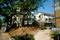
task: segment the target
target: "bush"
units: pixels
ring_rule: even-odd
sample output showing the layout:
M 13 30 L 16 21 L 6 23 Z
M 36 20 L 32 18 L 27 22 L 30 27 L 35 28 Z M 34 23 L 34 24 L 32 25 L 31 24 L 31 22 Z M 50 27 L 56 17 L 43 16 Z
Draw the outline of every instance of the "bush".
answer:
M 53 36 L 57 36 L 59 32 L 60 31 L 54 31 L 49 35 Z
M 40 26 L 38 22 L 39 21 L 34 20 L 33 24 L 34 26 L 38 26 L 39 27 Z
M 40 29 L 43 30 L 48 28 L 45 26 L 41 26 Z
M 6 23 L 4 23 L 3 22 L 2 27 L 6 27 Z
M 16 40 L 35 40 L 32 34 L 27 34 L 20 36 L 21 35 L 17 36 L 12 36 L 12 38 L 14 38 Z

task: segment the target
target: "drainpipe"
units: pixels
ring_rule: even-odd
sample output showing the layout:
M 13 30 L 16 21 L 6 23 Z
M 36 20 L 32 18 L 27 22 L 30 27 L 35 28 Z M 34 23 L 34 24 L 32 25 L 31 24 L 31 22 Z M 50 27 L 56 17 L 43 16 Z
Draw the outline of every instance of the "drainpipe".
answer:
M 54 4 L 53 8 L 54 6 L 54 15 L 55 25 L 56 27 L 56 20 L 55 16 L 56 18 L 55 9 L 55 0 L 53 0 L 53 6 Z

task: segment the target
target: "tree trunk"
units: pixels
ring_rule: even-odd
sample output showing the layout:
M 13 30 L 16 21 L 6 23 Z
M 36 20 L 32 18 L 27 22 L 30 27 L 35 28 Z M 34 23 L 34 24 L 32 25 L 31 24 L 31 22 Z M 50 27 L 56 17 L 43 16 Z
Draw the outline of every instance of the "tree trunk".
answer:
M 11 25 L 12 19 L 11 17 L 6 17 L 6 24 L 7 22 L 6 32 L 7 32 L 11 29 Z
M 23 20 L 24 16 L 22 15 L 20 15 L 20 26 L 24 25 L 23 24 Z

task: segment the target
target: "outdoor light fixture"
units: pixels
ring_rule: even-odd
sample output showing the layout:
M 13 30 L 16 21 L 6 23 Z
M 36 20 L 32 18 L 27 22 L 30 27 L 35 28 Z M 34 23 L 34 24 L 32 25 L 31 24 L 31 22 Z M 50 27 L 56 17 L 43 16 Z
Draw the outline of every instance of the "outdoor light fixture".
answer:
M 17 11 L 16 9 L 17 13 L 18 17 L 20 15 L 18 14 L 20 11 L 20 7 L 17 7 Z
M 34 14 L 34 12 L 30 12 L 33 14 Z
M 20 12 L 20 7 L 17 7 L 17 10 L 15 11 Z

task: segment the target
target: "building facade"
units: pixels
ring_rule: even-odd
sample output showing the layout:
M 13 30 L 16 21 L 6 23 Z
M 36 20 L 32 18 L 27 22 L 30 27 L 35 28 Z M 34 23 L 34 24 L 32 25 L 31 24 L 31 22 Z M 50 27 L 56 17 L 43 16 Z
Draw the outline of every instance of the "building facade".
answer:
M 60 0 L 54 0 L 54 4 L 55 10 L 55 23 L 56 27 L 60 27 Z
M 46 14 L 39 12 L 39 13 L 35 15 L 36 18 L 36 22 L 37 20 L 40 24 L 41 25 L 53 25 L 54 23 L 54 17 L 52 15 L 48 14 Z
M 32 25 L 34 21 L 35 18 L 34 17 L 36 16 L 34 16 L 34 12 L 31 12 L 31 14 L 29 15 L 24 16 L 24 18 L 23 18 L 23 15 L 19 15 L 19 16 L 15 15 L 12 18 L 13 21 L 12 21 L 12 24 L 16 23 L 17 24 L 17 26 L 22 26 L 22 25 Z M 15 18 L 15 19 L 14 18 Z M 23 19 L 23 20 L 22 20 Z
M 31 12 L 31 14 L 26 16 L 25 17 L 24 21 L 24 25 L 32 25 L 34 21 L 35 17 L 35 16 L 34 12 Z

